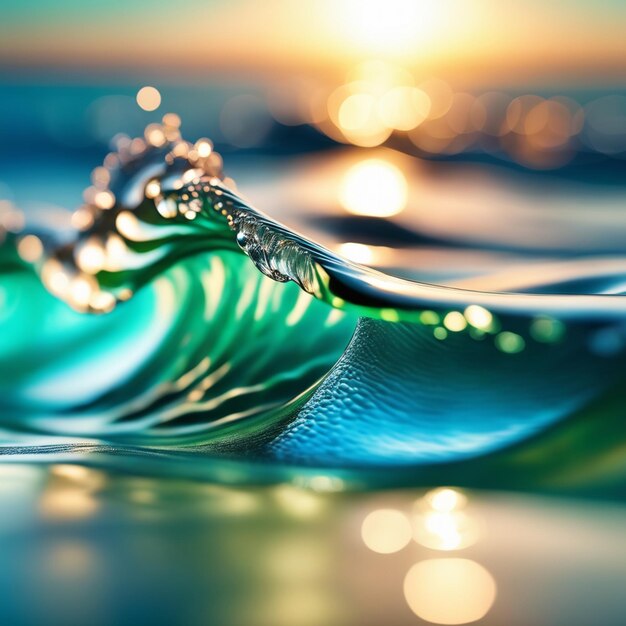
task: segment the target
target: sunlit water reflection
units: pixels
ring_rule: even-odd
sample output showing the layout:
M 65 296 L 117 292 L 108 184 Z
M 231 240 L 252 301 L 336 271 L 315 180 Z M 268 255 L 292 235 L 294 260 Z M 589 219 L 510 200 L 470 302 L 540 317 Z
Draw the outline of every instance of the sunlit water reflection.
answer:
M 545 625 L 563 624 L 619 626 L 624 609 L 623 582 L 626 576 L 623 534 L 626 512 L 622 505 L 450 489 L 429 492 L 410 490 L 375 493 L 327 493 L 289 483 L 257 488 L 231 487 L 173 479 L 144 478 L 67 465 L 0 467 L 0 508 L 11 513 L 0 518 L 0 546 L 2 550 L 0 622 L 20 626 L 35 624 L 132 624 L 139 619 L 153 623 L 243 624 L 272 626 L 416 624 L 416 615 L 430 624 L 463 624 L 482 617 L 479 624 Z M 455 510 L 457 506 L 486 530 L 473 544 L 423 546 L 418 532 L 412 540 L 405 527 L 420 528 L 422 511 Z M 402 527 L 402 545 L 395 534 Z

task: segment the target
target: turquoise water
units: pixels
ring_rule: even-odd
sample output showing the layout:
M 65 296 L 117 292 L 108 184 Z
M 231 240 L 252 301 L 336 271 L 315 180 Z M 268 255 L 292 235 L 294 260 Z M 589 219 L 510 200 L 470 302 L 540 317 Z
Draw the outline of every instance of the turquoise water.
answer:
M 487 486 L 521 484 L 553 489 L 602 487 L 606 492 L 619 491 L 625 470 L 618 454 L 621 444 L 626 300 L 622 294 L 624 268 L 621 256 L 567 259 L 549 272 L 534 268 L 531 283 L 503 282 L 495 288 L 441 285 L 402 278 L 351 262 L 256 210 L 223 175 L 221 159 L 205 139 L 190 145 L 181 139 L 176 118 L 167 115 L 162 125 L 148 127 L 145 140 L 124 140 L 94 173 L 86 204 L 75 212 L 69 232 L 33 224 L 22 226 L 16 209 L 5 211 L 1 264 L 0 439 L 6 459 L 66 458 L 150 472 L 161 471 L 228 480 L 274 480 L 289 474 L 328 471 L 360 484 L 449 482 Z M 569 220 L 569 228 L 584 235 L 586 224 Z

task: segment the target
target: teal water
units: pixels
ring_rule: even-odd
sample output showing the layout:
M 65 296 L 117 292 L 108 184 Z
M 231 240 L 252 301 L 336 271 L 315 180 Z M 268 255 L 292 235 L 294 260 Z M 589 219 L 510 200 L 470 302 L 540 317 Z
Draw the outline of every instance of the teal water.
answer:
M 0 439 L 5 459 L 66 458 L 134 469 L 241 480 L 272 480 L 290 473 L 333 472 L 358 484 L 449 482 L 484 486 L 530 484 L 550 489 L 603 487 L 607 492 L 620 492 L 626 468 L 621 460 L 626 298 L 622 295 L 624 270 L 622 258 L 566 261 L 558 272 L 534 271 L 532 284 L 500 284 L 497 289 L 451 287 L 400 278 L 351 262 L 257 211 L 222 173 L 222 162 L 206 139 L 190 145 L 181 138 L 176 119 L 167 115 L 162 125 L 148 127 L 145 140 L 124 140 L 95 172 L 84 205 L 74 213 L 71 233 L 22 224 L 15 208 L 5 212 L 1 254 Z M 571 224 L 571 230 L 584 233 L 585 224 Z

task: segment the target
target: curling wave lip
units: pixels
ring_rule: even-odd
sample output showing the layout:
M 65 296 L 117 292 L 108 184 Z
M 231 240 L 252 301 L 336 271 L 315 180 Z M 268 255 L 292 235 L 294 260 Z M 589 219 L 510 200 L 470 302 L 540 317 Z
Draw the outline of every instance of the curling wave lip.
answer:
M 88 190 L 89 203 L 76 212 L 75 222 L 87 219 L 89 227 L 78 233 L 75 241 L 51 253 L 69 271 L 83 275 L 80 264 L 89 264 L 89 245 L 100 236 L 119 236 L 127 243 L 148 245 L 180 235 L 187 237 L 188 244 L 209 230 L 213 245 L 230 247 L 234 242 L 225 225 L 235 232 L 235 241 L 265 275 L 277 281 L 293 281 L 309 293 L 338 308 L 356 306 L 358 311 L 370 317 L 388 316 L 387 309 L 396 310 L 400 321 L 416 321 L 416 311 L 432 308 L 457 308 L 477 304 L 495 312 L 525 314 L 545 314 L 563 317 L 622 317 L 626 312 L 626 297 L 619 293 L 559 293 L 560 285 L 583 273 L 589 278 L 606 273 L 624 275 L 623 262 L 616 264 L 565 262 L 559 276 L 538 278 L 531 287 L 542 293 L 530 293 L 527 285 L 520 294 L 512 290 L 488 291 L 431 284 L 396 277 L 353 262 L 288 229 L 254 207 L 237 192 L 232 179 L 222 177 L 222 160 L 205 138 L 192 145 L 180 138 L 177 116 L 167 114 L 162 126 L 151 124 L 146 130 L 146 139 L 122 140 L 118 154 L 112 153 L 107 157 L 109 165 L 95 170 L 96 185 Z M 118 289 L 114 299 L 127 300 L 130 291 Z M 155 252 L 155 259 L 164 262 L 170 251 Z M 83 310 L 85 303 L 69 297 L 69 303 Z M 98 298 L 110 306 L 107 288 Z M 95 274 L 110 267 L 96 267 L 86 273 Z M 196 248 L 189 244 L 190 254 Z

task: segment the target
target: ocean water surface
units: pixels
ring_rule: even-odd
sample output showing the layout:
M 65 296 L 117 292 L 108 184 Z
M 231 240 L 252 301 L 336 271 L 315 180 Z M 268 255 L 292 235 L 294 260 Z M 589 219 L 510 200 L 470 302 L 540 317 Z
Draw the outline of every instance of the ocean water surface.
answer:
M 148 127 L 144 138 L 121 138 L 102 166 L 94 168 L 84 204 L 66 221 L 36 218 L 4 203 L 0 255 L 0 368 L 0 449 L 6 461 L 66 460 L 123 469 L 217 479 L 225 482 L 270 481 L 325 472 L 355 485 L 446 483 L 619 493 L 626 469 L 621 459 L 626 333 L 625 262 L 623 248 L 626 225 L 619 193 L 593 197 L 581 184 L 558 196 L 538 182 L 539 207 L 520 178 L 501 183 L 470 171 L 408 192 L 411 210 L 395 211 L 397 187 L 385 184 L 402 156 L 383 152 L 359 163 L 341 155 L 287 169 L 282 186 L 266 183 L 258 171 L 256 189 L 269 213 L 260 212 L 223 173 L 223 162 L 208 140 L 183 141 L 176 115 Z M 330 173 L 339 158 L 348 167 L 339 192 L 347 209 L 341 214 L 308 209 L 336 190 Z M 297 177 L 317 175 L 319 191 L 302 195 Z M 354 196 L 370 203 L 368 216 L 353 210 Z M 451 201 L 455 193 L 463 194 L 463 209 Z M 414 161 L 401 164 L 408 170 L 421 167 Z

